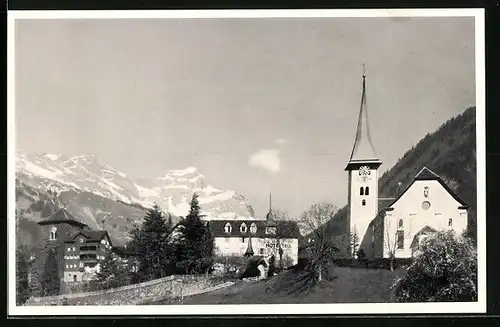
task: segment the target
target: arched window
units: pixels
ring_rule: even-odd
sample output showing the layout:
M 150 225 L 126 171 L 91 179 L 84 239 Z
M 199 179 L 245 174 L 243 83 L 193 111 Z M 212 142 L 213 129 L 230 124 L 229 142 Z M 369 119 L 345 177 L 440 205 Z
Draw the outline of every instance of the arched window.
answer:
M 53 226 L 50 232 L 50 240 L 56 240 L 57 238 L 57 229 L 54 225 L 54 228 Z
M 247 225 L 244 223 L 243 222 L 240 226 L 240 232 L 242 233 L 246 233 L 247 231 Z
M 362 205 L 365 206 L 366 205 L 366 201 L 364 198 L 362 201 Z
M 452 227 L 452 224 L 453 222 L 451 218 L 448 220 L 448 226 L 451 227 Z
M 224 229 L 226 233 L 231 233 L 232 229 L 232 227 L 230 223 L 229 222 L 225 224 Z
M 398 222 L 398 229 L 403 229 L 403 221 L 401 218 Z
M 364 188 L 362 187 L 360 187 L 360 195 L 364 195 Z
M 250 231 L 253 235 L 254 234 L 257 232 L 257 225 L 254 223 L 252 223 L 250 227 Z
M 369 195 L 369 187 L 365 187 L 365 195 Z
M 424 189 L 424 197 L 428 197 L 429 195 L 429 187 L 425 186 Z

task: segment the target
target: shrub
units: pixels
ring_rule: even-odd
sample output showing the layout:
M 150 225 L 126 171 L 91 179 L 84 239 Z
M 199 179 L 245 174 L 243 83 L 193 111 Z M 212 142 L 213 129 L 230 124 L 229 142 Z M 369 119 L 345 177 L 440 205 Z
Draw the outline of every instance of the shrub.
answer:
M 414 260 L 413 264 L 409 267 L 405 276 L 397 281 L 394 286 L 394 293 L 396 302 L 446 302 L 477 301 L 477 252 L 471 240 L 462 236 L 458 237 L 452 232 L 439 232 L 427 238 L 421 246 L 421 251 Z

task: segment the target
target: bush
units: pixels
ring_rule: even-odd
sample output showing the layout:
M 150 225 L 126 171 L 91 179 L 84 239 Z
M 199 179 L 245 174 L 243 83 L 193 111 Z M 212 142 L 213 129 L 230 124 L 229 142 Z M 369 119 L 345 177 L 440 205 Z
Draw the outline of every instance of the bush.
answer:
M 462 236 L 458 237 L 452 232 L 439 232 L 427 238 L 421 246 L 421 252 L 414 260 L 413 264 L 409 267 L 405 276 L 397 281 L 394 286 L 394 293 L 396 302 L 450 302 L 477 301 L 477 252 L 471 240 Z

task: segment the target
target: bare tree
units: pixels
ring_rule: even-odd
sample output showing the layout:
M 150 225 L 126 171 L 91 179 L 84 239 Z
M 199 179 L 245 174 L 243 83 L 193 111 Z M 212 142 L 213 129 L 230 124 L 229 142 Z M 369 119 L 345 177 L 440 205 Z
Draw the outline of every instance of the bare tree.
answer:
M 323 279 L 323 270 L 334 258 L 338 250 L 334 242 L 334 238 L 329 235 L 328 223 L 334 216 L 337 210 L 337 208 L 332 204 L 327 202 L 315 203 L 306 211 L 302 215 L 300 219 L 300 224 L 303 229 L 310 231 L 310 241 L 306 243 L 306 248 L 310 253 L 310 265 L 319 282 Z
M 350 233 L 349 236 L 349 253 L 352 257 L 356 259 L 358 254 L 360 244 L 360 240 L 358 234 L 354 228 Z
M 291 221 L 291 220 L 287 212 L 276 209 L 271 209 L 271 215 L 272 219 L 276 221 L 277 225 L 275 238 L 274 239 L 275 243 L 273 244 L 271 253 L 274 254 L 275 258 L 278 258 L 279 267 L 283 269 L 283 249 L 285 248 L 287 239 L 289 239 L 292 232 L 293 232 L 294 226 L 292 223 L 285 223 Z
M 394 271 L 395 267 L 394 266 L 396 255 L 396 251 L 399 249 L 403 249 L 405 242 L 408 238 L 408 236 L 405 230 L 403 225 L 400 226 L 398 221 L 398 225 L 395 231 L 391 227 L 391 220 L 386 219 L 384 226 L 384 243 L 386 248 L 388 252 L 389 258 L 390 270 Z

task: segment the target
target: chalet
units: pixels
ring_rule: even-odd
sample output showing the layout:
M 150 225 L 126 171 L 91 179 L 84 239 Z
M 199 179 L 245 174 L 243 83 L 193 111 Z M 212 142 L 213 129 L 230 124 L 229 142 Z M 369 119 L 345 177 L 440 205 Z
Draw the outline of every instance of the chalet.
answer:
M 34 277 L 30 280 L 37 286 L 33 287 L 37 291 L 35 296 L 41 296 L 41 279 L 46 268 L 46 263 L 49 253 L 55 255 L 58 266 L 58 274 L 62 285 L 69 282 L 77 282 L 81 281 L 85 267 L 92 267 L 104 259 L 106 255 L 112 248 L 112 242 L 107 231 L 103 230 L 97 231 L 93 231 L 85 224 L 75 219 L 65 208 L 61 208 L 54 213 L 51 217 L 37 222 L 41 229 L 42 240 L 40 242 L 37 253 L 33 259 L 32 272 L 29 274 Z

